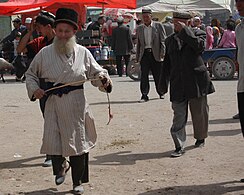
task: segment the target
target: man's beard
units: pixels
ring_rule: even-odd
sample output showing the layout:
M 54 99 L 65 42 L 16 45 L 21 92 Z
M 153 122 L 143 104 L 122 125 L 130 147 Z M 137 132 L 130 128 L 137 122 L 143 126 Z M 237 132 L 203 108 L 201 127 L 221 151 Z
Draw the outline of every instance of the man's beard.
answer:
M 69 54 L 73 53 L 75 45 L 76 45 L 76 37 L 74 36 L 70 38 L 71 39 L 65 40 L 59 39 L 58 37 L 54 37 L 53 43 L 56 50 L 59 54 Z

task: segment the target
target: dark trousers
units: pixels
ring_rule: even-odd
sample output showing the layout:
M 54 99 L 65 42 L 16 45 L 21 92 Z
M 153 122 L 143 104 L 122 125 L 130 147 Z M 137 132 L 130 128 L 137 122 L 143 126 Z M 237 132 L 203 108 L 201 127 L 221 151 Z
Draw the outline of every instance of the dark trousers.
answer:
M 149 82 L 149 72 L 151 71 L 153 76 L 156 88 L 156 90 L 159 95 L 163 95 L 158 86 L 160 74 L 161 66 L 162 66 L 162 62 L 160 62 L 156 61 L 154 57 L 152 52 L 149 52 L 145 51 L 140 63 L 141 67 L 141 77 L 140 88 L 142 96 L 147 96 L 149 92 L 150 87 Z
M 75 156 L 71 156 L 69 157 L 71 169 L 71 172 L 73 184 L 77 186 L 83 184 L 81 183 L 86 183 L 90 180 L 89 179 L 88 159 L 89 161 L 88 156 L 89 153 L 84 153 L 86 154 Z M 62 167 L 62 164 L 66 159 L 60 155 L 51 155 L 52 159 L 53 173 L 54 175 L 58 175 Z
M 40 108 L 44 119 L 45 102 L 46 103 L 48 97 L 46 96 L 43 97 L 43 98 L 39 100 L 39 102 Z M 46 154 L 46 158 L 45 161 L 50 160 L 51 160 L 51 155 Z
M 240 121 L 241 129 L 244 137 L 244 92 L 241 93 L 237 93 L 238 102 L 238 106 Z
M 130 55 L 116 55 L 116 59 L 117 69 L 118 75 L 121 76 L 123 75 L 123 70 L 122 61 L 122 57 L 123 57 L 125 62 L 126 68 L 126 76 L 127 74 L 127 69 L 130 59 Z

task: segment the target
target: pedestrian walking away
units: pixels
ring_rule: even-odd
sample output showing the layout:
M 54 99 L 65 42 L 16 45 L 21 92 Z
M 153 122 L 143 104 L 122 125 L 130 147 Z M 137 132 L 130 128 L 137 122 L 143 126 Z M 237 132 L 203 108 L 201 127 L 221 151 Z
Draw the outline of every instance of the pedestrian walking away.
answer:
M 127 69 L 130 59 L 131 50 L 133 49 L 132 37 L 130 29 L 127 26 L 123 25 L 124 19 L 123 17 L 118 17 L 117 21 L 118 25 L 119 26 L 115 28 L 112 33 L 112 46 L 111 44 L 112 49 L 115 53 L 116 58 L 117 70 L 119 76 L 122 77 L 123 73 L 122 57 L 123 58 L 126 66 L 126 70 L 125 72 L 127 76 Z

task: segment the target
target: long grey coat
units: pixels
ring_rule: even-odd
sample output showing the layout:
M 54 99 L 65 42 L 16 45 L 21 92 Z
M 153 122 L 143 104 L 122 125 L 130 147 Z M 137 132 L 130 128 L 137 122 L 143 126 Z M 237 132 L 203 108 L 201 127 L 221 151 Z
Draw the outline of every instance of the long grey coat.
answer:
M 85 96 L 83 88 L 69 92 L 68 94 L 64 94 L 60 97 L 56 95 L 51 95 L 47 100 L 44 115 L 44 126 L 43 143 L 41 149 L 42 154 L 70 156 L 80 155 L 88 151 L 95 146 L 97 136 L 93 117 Z M 63 83 L 63 84 L 89 79 L 98 78 L 101 74 L 109 78 L 106 70 L 102 68 L 94 59 L 90 52 L 86 48 L 76 44 L 74 51 L 74 58 L 68 58 L 64 55 L 58 54 L 55 49 L 53 44 L 42 49 L 34 58 L 26 74 L 26 82 L 29 98 L 32 99 L 34 92 L 41 87 L 39 87 L 39 78 L 43 78 L 47 81 L 57 83 Z M 93 82 L 93 85 L 100 87 L 102 84 L 99 80 Z
M 162 61 L 165 53 L 165 46 L 164 41 L 165 43 L 166 35 L 165 30 L 161 23 L 157 22 L 153 22 L 152 27 L 152 49 L 155 60 L 159 62 Z M 145 47 L 144 27 L 144 24 L 143 24 L 139 26 L 138 27 L 136 32 L 137 38 L 137 43 L 136 60 L 140 62 L 144 53 Z

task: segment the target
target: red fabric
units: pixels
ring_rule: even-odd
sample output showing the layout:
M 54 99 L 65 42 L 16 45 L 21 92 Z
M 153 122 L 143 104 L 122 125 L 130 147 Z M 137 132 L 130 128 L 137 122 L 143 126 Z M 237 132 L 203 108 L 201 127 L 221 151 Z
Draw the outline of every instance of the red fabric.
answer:
M 53 13 L 55 15 L 57 9 L 63 7 L 74 9 L 78 14 L 79 12 L 78 19 L 78 23 L 79 27 L 80 27 L 85 24 L 86 20 L 86 7 L 84 5 L 76 3 L 56 3 L 54 4 L 53 4 L 42 9 L 44 10 Z M 33 11 L 27 10 L 22 14 L 22 22 L 24 22 L 26 17 L 32 17 L 32 18 L 37 15 L 40 11 L 39 8 L 37 11 Z
M 135 9 L 136 7 L 136 0 L 128 0 L 124 1 L 120 0 L 10 0 L 7 2 L 0 3 L 0 15 L 12 15 L 17 12 L 28 9 L 50 6 L 56 3 L 61 3 L 59 4 L 66 3 L 75 3 L 87 6 L 94 6 L 108 8 L 122 8 Z
M 41 37 L 36 38 L 27 44 L 28 49 L 29 48 L 28 50 L 32 50 L 31 52 L 36 55 L 41 49 L 47 45 L 47 41 L 46 41 L 45 37 L 41 36 Z

